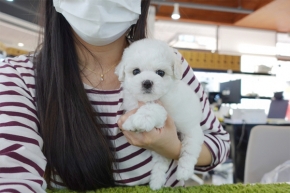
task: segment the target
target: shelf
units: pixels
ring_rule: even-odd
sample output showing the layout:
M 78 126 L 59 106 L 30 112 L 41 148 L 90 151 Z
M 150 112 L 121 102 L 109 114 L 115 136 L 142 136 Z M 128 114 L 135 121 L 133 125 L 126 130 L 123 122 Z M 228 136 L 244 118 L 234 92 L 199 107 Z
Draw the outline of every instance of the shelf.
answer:
M 241 96 L 241 98 L 246 99 L 265 99 L 270 100 L 273 98 L 269 97 L 257 96 L 256 97 L 254 96 Z
M 290 61 L 290 56 L 282 56 L 278 55 L 277 58 L 278 60 L 283 61 Z
M 246 72 L 234 71 L 228 70 L 230 71 L 222 70 L 217 70 L 205 69 L 191 68 L 196 72 L 207 72 L 222 73 L 237 74 L 255 75 L 271 76 L 276 76 L 275 74 L 261 73 L 252 73 Z

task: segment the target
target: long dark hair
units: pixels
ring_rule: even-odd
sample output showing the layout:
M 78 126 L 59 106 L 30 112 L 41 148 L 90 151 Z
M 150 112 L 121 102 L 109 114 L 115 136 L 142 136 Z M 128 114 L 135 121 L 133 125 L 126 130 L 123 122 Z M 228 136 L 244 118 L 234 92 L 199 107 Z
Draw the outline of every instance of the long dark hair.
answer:
M 50 185 L 58 174 L 63 181 L 65 186 L 72 190 L 82 191 L 114 186 L 113 169 L 114 159 L 114 153 L 110 149 L 111 144 L 106 138 L 106 134 L 102 132 L 104 125 L 93 108 L 86 94 L 81 78 L 78 63 L 78 58 L 75 45 L 75 38 L 72 32 L 71 26 L 61 14 L 56 12 L 53 6 L 53 0 L 43 0 L 40 8 L 42 17 L 43 37 L 40 48 L 36 50 L 34 60 L 36 75 L 36 97 L 37 107 L 40 124 L 40 133 L 44 141 L 43 152 L 47 160 L 47 165 L 44 177 L 51 189 Z M 146 21 L 150 0 L 141 0 L 142 13 L 136 25 L 133 29 L 131 34 L 135 40 L 146 38 Z

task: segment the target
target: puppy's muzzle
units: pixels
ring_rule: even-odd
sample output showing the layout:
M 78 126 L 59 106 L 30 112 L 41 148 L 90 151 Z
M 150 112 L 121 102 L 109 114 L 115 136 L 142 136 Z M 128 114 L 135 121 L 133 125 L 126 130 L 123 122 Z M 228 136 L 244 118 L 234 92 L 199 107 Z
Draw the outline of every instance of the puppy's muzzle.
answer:
M 149 80 L 146 80 L 142 82 L 142 87 L 147 90 L 151 89 L 153 85 L 153 82 Z

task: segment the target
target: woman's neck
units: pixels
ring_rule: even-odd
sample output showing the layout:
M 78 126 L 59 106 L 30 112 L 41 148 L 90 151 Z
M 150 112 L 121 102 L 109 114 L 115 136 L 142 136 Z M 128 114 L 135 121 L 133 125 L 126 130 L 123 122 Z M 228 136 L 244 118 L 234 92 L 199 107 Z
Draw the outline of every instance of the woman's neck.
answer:
M 76 41 L 76 47 L 79 60 L 80 70 L 81 75 L 83 83 L 84 83 L 94 88 L 102 90 L 112 90 L 120 88 L 120 83 L 117 77 L 114 72 L 117 65 L 120 61 L 124 50 L 129 44 L 126 39 L 125 35 L 124 35 L 113 43 L 103 46 L 97 46 L 91 45 L 84 41 L 78 36 L 75 33 Z
M 96 46 L 89 44 L 76 35 L 77 43 L 77 51 L 80 64 L 81 65 L 86 66 L 91 69 L 93 69 L 97 66 L 101 66 L 101 67 L 104 71 L 112 65 L 117 65 L 120 61 L 124 50 L 128 45 L 125 35 L 124 35 L 115 41 L 110 44 L 102 46 Z

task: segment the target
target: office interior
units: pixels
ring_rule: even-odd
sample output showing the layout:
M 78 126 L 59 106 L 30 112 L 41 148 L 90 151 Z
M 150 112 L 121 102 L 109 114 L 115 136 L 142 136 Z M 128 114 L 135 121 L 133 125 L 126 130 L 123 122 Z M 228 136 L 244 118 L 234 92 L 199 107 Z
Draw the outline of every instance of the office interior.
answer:
M 267 173 L 270 179 L 270 172 L 290 159 L 289 143 L 290 135 L 290 13 L 290 0 L 259 0 L 255 1 L 239 0 L 152 0 L 148 15 L 148 36 L 166 42 L 180 52 L 187 61 L 194 71 L 197 78 L 200 82 L 210 102 L 213 111 L 224 127 L 231 134 L 231 151 L 228 161 L 210 172 L 202 173 L 197 172 L 189 185 L 200 185 L 206 183 L 218 185 L 236 183 L 260 183 Z M 38 37 L 40 29 L 36 21 L 38 4 L 38 0 L 1 0 L 0 5 L 0 58 L 12 57 L 34 51 L 38 43 Z M 256 145 L 251 133 L 257 127 L 267 126 L 265 130 L 261 129 L 261 135 L 266 135 L 266 129 L 275 129 L 274 133 L 280 132 L 283 137 L 279 137 L 272 140 L 267 140 L 268 145 L 274 146 L 278 144 L 283 148 L 278 155 L 275 150 L 266 153 L 271 156 L 271 162 L 252 166 L 250 151 Z M 290 176 L 285 175 L 279 181 L 290 182 Z M 266 154 L 258 159 L 266 161 Z M 266 140 L 256 140 L 262 143 Z M 254 173 L 260 175 L 253 177 Z

